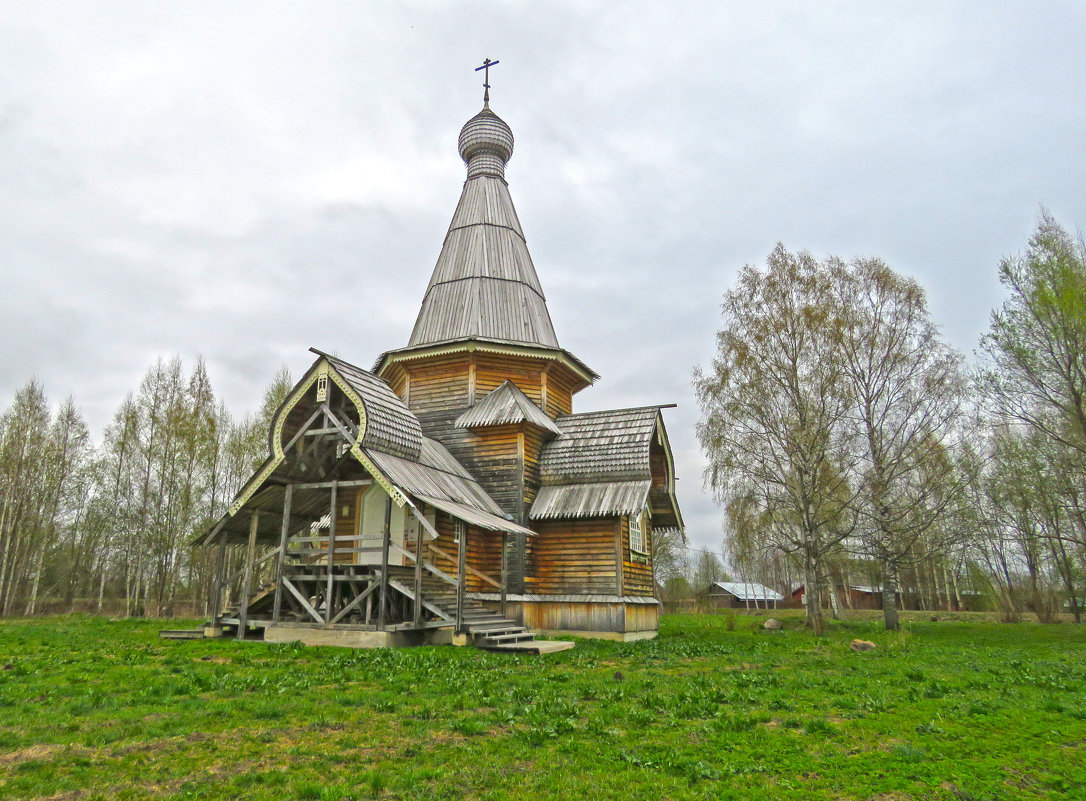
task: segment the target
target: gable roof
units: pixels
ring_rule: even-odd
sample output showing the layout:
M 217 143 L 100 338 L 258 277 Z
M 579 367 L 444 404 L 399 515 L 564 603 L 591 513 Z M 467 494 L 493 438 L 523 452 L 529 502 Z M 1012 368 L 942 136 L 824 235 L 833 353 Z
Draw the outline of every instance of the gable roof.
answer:
M 719 588 L 743 601 L 781 601 L 785 599 L 783 595 L 759 583 L 751 582 L 731 582 L 715 581 L 712 586 Z
M 540 458 L 541 487 L 530 509 L 529 517 L 534 520 L 635 514 L 649 506 L 655 530 L 684 528 L 674 491 L 673 467 L 660 412 L 662 405 L 565 415 L 554 420 L 562 435 L 544 445 Z M 664 475 L 653 476 L 652 446 L 657 436 L 665 458 Z
M 474 406 L 466 411 L 453 424 L 460 428 L 470 428 L 522 423 L 526 422 L 543 429 L 557 436 L 562 433 L 558 426 L 521 390 L 511 380 L 506 380 Z
M 311 347 L 310 351 L 325 359 L 362 399 L 366 416 L 366 424 L 362 444 L 363 448 L 376 450 L 410 459 L 418 459 L 421 450 L 423 437 L 421 425 L 416 417 L 384 380 L 357 366 Z

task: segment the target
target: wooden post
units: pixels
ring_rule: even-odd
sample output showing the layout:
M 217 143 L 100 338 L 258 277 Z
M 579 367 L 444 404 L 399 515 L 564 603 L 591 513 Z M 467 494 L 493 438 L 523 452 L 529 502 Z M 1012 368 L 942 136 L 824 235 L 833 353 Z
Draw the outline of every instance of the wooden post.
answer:
M 329 624 L 333 616 L 334 573 L 335 534 L 337 515 L 337 482 L 333 479 L 330 491 L 330 510 L 329 533 L 327 564 L 328 573 L 327 578 L 325 600 L 325 622 Z
M 622 516 L 617 517 L 615 545 L 615 562 L 616 584 L 616 595 L 623 596 L 623 548 L 622 529 L 623 521 Z
M 392 501 L 391 494 L 386 499 L 383 533 L 379 604 L 378 611 L 378 630 L 385 631 L 386 613 L 386 606 L 388 591 L 388 570 Z
M 226 540 L 224 532 L 219 531 L 220 540 L 217 554 L 210 613 L 212 629 L 219 630 L 219 623 L 218 619 L 221 611 L 222 584 L 225 562 Z M 219 636 L 220 631 L 214 636 Z
M 280 543 L 279 551 L 276 562 L 275 583 L 273 611 L 273 622 L 277 623 L 280 619 L 282 599 L 282 580 L 286 555 L 286 548 L 289 537 L 289 531 L 290 513 L 292 504 L 293 484 L 287 484 L 285 490 Z
M 500 612 L 503 617 L 507 617 L 507 597 L 508 575 L 508 532 L 501 532 L 501 578 L 500 601 Z
M 458 520 L 456 526 L 459 534 L 457 588 L 456 603 L 456 632 L 460 634 L 463 630 L 463 618 L 464 598 L 466 586 L 466 562 L 467 540 L 467 527 L 463 522 Z
M 250 599 L 253 561 L 255 557 L 255 547 L 259 521 L 259 510 L 252 513 L 249 535 L 239 613 L 239 620 L 237 638 L 244 639 L 248 620 L 248 604 Z
M 423 546 L 426 531 L 421 525 L 417 525 L 415 556 L 414 587 L 415 596 L 414 617 L 413 623 L 416 630 L 421 628 L 423 613 L 422 582 L 422 574 L 424 557 Z

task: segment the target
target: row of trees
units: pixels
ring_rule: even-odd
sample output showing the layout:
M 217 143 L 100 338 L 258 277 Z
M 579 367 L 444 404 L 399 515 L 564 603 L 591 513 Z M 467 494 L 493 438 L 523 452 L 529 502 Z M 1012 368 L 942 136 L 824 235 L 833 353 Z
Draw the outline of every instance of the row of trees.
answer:
M 898 628 L 897 601 L 903 573 L 929 578 L 933 596 L 961 602 L 961 585 L 988 590 L 1009 620 L 1028 608 L 1049 620 L 1065 599 L 1076 616 L 1086 544 L 1086 248 L 1044 213 L 1025 253 L 1002 262 L 999 275 L 1008 295 L 982 341 L 982 357 L 972 369 L 944 340 L 930 315 L 922 287 L 877 259 L 821 260 L 777 246 L 762 269 L 746 266 L 724 298 L 723 319 L 712 369 L 695 374 L 695 386 L 703 416 L 697 434 L 710 463 L 705 479 L 726 510 L 726 548 L 751 578 L 799 573 L 806 588 L 808 623 L 821 631 L 824 594 L 836 587 L 830 575 L 865 573 L 881 585 L 886 627 Z
M 17 391 L 11 404 L 0 416 L 0 615 L 34 614 L 46 598 L 52 610 L 108 611 L 127 614 L 170 615 L 181 602 L 188 602 L 187 612 L 199 612 L 190 603 L 207 597 L 211 567 L 206 554 L 188 547 L 188 541 L 223 513 L 240 485 L 266 456 L 268 421 L 292 384 L 287 368 L 281 368 L 256 414 L 236 420 L 214 394 L 202 360 L 187 373 L 179 357 L 152 365 L 136 393 L 124 398 L 99 444 L 93 443 L 85 421 L 71 397 L 52 410 L 42 386 L 33 380 Z

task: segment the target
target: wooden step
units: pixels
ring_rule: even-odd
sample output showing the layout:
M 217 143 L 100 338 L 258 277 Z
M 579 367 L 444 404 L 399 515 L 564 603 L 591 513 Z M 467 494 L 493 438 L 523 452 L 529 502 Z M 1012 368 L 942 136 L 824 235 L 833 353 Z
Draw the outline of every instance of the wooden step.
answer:
M 163 630 L 159 631 L 159 637 L 164 639 L 183 640 L 203 639 L 205 636 L 203 629 L 193 629 L 191 630 Z
M 488 634 L 484 636 L 477 637 L 476 644 L 483 645 L 492 645 L 510 642 L 535 639 L 535 633 L 527 630 L 522 631 L 502 634 Z
M 539 655 L 572 649 L 576 644 L 569 641 L 552 641 L 528 640 L 491 645 L 482 645 L 476 646 L 482 649 L 499 652 L 528 653 Z

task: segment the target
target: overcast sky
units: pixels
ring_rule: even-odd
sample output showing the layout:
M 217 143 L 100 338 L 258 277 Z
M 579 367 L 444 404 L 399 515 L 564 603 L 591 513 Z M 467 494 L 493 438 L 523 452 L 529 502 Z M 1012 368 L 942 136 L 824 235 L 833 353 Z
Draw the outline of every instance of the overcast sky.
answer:
M 472 68 L 491 57 L 492 106 L 513 128 L 517 147 L 506 174 L 560 341 L 603 377 L 575 399 L 578 411 L 676 401 L 665 416 L 678 463 L 680 496 L 692 544 L 720 550 L 721 516 L 702 489 L 690 372 L 711 359 L 721 297 L 744 263 L 761 263 L 777 241 L 818 255 L 876 255 L 922 282 L 949 341 L 969 355 L 1001 295 L 995 271 L 1000 257 L 1021 250 L 1043 204 L 1070 229 L 1085 224 L 1086 18 L 1081 3 L 546 3 L 141 2 L 7 3 L 0 21 L 0 241 L 2 248 L 0 387 L 2 406 L 31 375 L 43 381 L 52 400 L 73 393 L 97 435 L 156 356 L 205 357 L 214 388 L 238 414 L 254 409 L 279 363 L 301 374 L 315 345 L 368 368 L 380 351 L 405 346 L 465 175 L 455 147 L 459 129 L 481 106 L 481 79 Z

